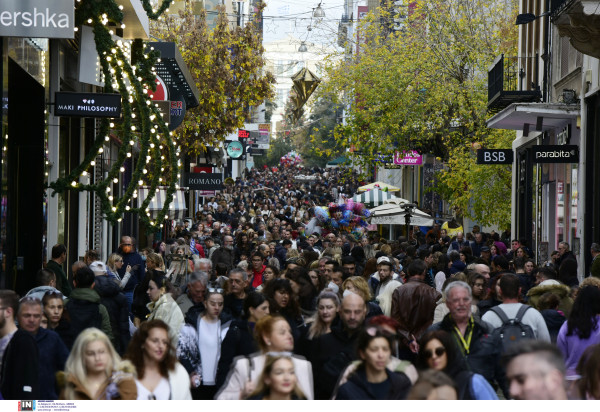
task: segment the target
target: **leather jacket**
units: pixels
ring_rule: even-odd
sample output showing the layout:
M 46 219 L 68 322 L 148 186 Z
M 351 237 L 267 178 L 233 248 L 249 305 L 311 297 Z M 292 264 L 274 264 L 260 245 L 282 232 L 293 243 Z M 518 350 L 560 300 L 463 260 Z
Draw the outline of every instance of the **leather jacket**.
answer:
M 418 340 L 432 324 L 437 301 L 443 296 L 436 289 L 429 286 L 422 280 L 412 277 L 405 284 L 397 288 L 393 293 L 392 300 L 391 317 L 399 322 L 401 326 L 399 332 L 408 337 L 411 333 Z

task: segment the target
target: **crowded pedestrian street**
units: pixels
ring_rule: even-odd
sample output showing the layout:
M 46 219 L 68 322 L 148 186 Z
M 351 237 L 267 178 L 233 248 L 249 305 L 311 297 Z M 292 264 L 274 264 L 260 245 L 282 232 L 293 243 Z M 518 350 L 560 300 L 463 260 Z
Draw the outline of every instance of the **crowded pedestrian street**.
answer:
M 465 409 L 459 401 L 482 400 L 491 412 L 513 400 L 581 402 L 576 406 L 591 409 L 600 398 L 600 77 L 599 0 L 0 0 L 0 385 L 0 411 L 62 412 L 104 410 L 107 399 L 114 410 L 132 410 L 132 399 L 148 410 L 213 405 L 212 401 L 239 400 L 250 410 L 280 410 L 283 404 L 244 402 L 252 400 L 285 400 L 290 410 L 303 410 L 307 402 L 361 411 L 366 404 L 334 401 L 379 401 L 384 408 L 425 400 L 443 401 L 442 408 Z M 564 402 L 543 403 L 546 410 L 565 410 Z

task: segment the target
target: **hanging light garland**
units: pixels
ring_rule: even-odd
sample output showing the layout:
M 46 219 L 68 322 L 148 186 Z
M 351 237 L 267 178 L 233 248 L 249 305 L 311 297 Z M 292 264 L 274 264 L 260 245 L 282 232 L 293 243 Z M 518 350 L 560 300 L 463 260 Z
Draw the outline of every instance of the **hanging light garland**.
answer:
M 151 231 L 158 230 L 167 214 L 175 192 L 178 187 L 177 181 L 180 176 L 181 162 L 178 158 L 180 152 L 151 97 L 156 88 L 156 72 L 154 66 L 159 60 L 159 52 L 152 50 L 146 52 L 144 42 L 138 38 L 131 43 L 113 39 L 114 32 L 109 24 L 124 29 L 122 7 L 113 0 L 77 0 L 75 18 L 77 27 L 85 24 L 92 27 L 104 82 L 104 93 L 120 93 L 122 100 L 122 117 L 120 125 L 116 125 L 109 119 L 101 119 L 96 138 L 81 164 L 74 168 L 69 175 L 49 184 L 53 191 L 53 195 L 69 190 L 94 192 L 100 199 L 102 212 L 106 220 L 115 223 L 121 221 L 124 212 L 138 213 L 141 222 Z M 103 153 L 105 142 L 109 142 L 111 134 L 118 136 L 122 143 L 118 151 L 117 158 L 104 179 L 88 184 L 84 183 L 97 158 Z M 124 163 L 133 157 L 133 149 L 137 142 L 139 149 L 139 157 L 131 176 L 131 180 L 119 198 L 110 186 L 119 182 L 125 171 Z M 159 185 L 167 186 L 166 196 L 163 207 L 156 220 L 152 220 L 148 206 L 158 190 Z M 149 19 L 157 20 L 168 8 L 173 0 L 163 0 L 158 9 L 154 10 L 149 0 L 141 0 Z M 138 194 L 138 186 L 149 184 L 148 196 L 138 206 L 134 207 Z

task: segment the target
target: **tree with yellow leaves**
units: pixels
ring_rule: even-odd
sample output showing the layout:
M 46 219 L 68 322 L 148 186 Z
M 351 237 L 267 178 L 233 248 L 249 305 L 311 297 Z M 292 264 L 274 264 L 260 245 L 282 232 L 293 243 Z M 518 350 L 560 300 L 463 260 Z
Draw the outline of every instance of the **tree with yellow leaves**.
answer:
M 326 79 L 317 92 L 336 97 L 334 102 L 346 105 L 345 124 L 336 127 L 335 137 L 339 143 L 352 150 L 352 161 L 368 170 L 374 159 L 393 155 L 395 151 L 414 150 L 441 158 L 448 166 L 439 176 L 439 192 L 458 212 L 486 224 L 492 223 L 505 224 L 510 216 L 510 168 L 501 166 L 475 167 L 474 145 L 485 147 L 510 147 L 511 132 L 490 130 L 486 127 L 487 111 L 487 69 L 498 55 L 516 51 L 517 32 L 514 24 L 516 1 L 499 2 L 494 0 L 417 0 L 407 4 L 406 18 L 400 31 L 389 32 L 390 7 L 384 7 L 362 19 L 358 29 L 361 41 L 358 54 L 328 65 Z M 496 198 L 507 199 L 501 211 L 494 210 Z
M 224 9 L 220 9 L 216 22 L 216 27 L 212 30 L 207 26 L 205 10 L 199 15 L 194 15 L 189 4 L 186 9 L 177 16 L 169 16 L 152 27 L 153 34 L 162 40 L 176 42 L 199 90 L 199 106 L 187 111 L 184 121 L 180 127 L 174 132 L 178 139 L 179 144 L 185 148 L 188 154 L 201 154 L 205 148 L 225 139 L 226 135 L 233 133 L 242 128 L 249 115 L 251 107 L 259 105 L 267 99 L 273 99 L 274 76 L 263 70 L 265 64 L 262 36 L 254 24 L 232 28 Z

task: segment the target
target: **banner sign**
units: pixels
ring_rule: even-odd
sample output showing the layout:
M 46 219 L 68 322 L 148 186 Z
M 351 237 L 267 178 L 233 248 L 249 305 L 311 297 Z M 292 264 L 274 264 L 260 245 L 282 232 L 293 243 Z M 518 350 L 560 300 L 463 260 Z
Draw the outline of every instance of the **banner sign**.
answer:
M 60 116 L 83 117 L 95 117 L 118 118 L 121 116 L 121 94 L 115 94 L 85 93 L 65 92 L 55 92 L 55 105 L 54 116 Z
M 228 156 L 235 160 L 236 159 L 240 159 L 245 153 L 244 149 L 244 145 L 241 142 L 237 141 L 231 141 L 227 146 L 227 152 Z
M 240 129 L 238 131 L 238 138 L 241 139 L 246 139 L 250 137 L 250 132 L 246 130 Z
M 477 164 L 513 164 L 513 153 L 512 149 L 477 149 Z
M 183 186 L 187 187 L 191 190 L 221 190 L 223 186 L 223 178 L 221 173 L 191 173 L 187 174 L 184 174 L 184 182 Z
M 0 3 L 0 37 L 20 37 L 43 38 L 60 38 L 73 39 L 75 36 L 74 25 L 74 4 L 73 0 L 2 0 Z
M 533 163 L 579 163 L 579 149 L 577 145 L 539 145 L 537 146 L 533 146 Z
M 393 162 L 396 165 L 423 165 L 423 160 L 422 155 L 420 155 L 415 151 L 410 151 L 408 152 L 395 152 Z

